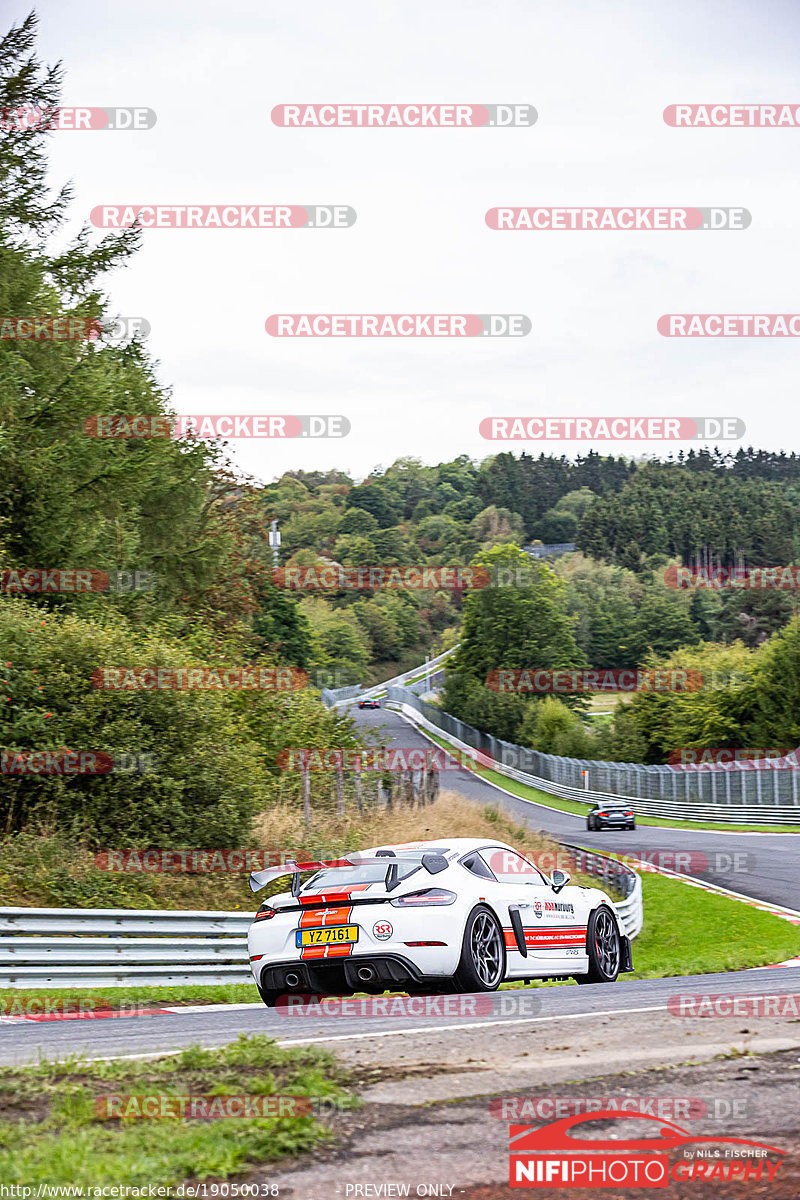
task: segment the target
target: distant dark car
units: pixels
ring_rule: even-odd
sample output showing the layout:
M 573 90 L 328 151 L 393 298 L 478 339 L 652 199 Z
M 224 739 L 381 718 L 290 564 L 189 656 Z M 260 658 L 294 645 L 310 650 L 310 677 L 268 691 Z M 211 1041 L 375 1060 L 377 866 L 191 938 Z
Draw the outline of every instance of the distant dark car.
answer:
M 372 698 L 367 698 L 359 701 L 358 706 L 359 709 L 377 709 L 381 708 L 379 700 Z
M 622 803 L 602 803 L 594 806 L 587 814 L 587 830 L 620 829 L 635 829 L 635 815 L 632 809 L 628 808 Z

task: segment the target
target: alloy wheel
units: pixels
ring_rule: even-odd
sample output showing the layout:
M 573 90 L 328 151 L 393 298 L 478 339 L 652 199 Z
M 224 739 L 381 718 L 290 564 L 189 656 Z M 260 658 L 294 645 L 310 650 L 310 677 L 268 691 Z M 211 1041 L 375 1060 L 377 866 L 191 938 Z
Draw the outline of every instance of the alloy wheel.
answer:
M 470 938 L 470 945 L 475 969 L 482 983 L 491 989 L 498 981 L 502 970 L 502 946 L 500 932 L 495 921 L 487 912 L 480 912 L 473 923 Z
M 595 926 L 595 944 L 598 963 L 605 975 L 611 979 L 618 973 L 620 953 L 619 940 L 616 927 L 612 917 L 608 912 L 600 911 L 597 915 Z

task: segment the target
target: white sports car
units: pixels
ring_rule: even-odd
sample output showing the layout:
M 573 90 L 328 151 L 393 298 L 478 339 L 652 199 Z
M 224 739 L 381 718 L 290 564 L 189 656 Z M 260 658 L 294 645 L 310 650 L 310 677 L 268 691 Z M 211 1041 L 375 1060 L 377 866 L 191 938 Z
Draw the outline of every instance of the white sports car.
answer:
M 612 901 L 602 890 L 569 884 L 570 875 L 555 870 L 550 879 L 508 845 L 470 837 L 378 847 L 346 855 L 300 883 L 310 864 L 292 863 L 256 872 L 249 879 L 253 892 L 278 878 L 291 875 L 293 890 L 272 896 L 259 909 L 247 935 L 251 968 L 264 1003 L 273 1007 L 278 996 L 287 993 L 346 995 L 361 992 L 379 994 L 388 989 L 411 993 L 460 991 L 489 992 L 505 980 L 562 979 L 573 977 L 580 983 L 614 982 L 620 972 L 633 970 L 630 941 L 624 934 Z

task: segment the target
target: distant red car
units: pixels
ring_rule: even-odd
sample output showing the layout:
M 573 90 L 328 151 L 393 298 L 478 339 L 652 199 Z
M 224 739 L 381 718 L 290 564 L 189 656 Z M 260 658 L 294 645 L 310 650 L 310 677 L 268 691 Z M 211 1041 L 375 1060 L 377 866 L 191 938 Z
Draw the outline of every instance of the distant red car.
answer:
M 358 701 L 358 709 L 380 709 L 380 703 L 377 699 L 369 698 Z

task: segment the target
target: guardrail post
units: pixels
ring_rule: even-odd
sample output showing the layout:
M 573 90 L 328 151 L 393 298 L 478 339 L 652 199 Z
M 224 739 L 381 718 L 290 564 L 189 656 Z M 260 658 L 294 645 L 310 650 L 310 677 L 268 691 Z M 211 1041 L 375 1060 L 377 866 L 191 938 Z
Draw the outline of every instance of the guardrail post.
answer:
M 359 816 L 363 815 L 362 776 L 361 771 L 360 759 L 354 771 L 354 786 L 357 811 Z
M 341 768 L 337 768 L 335 772 L 335 789 L 337 808 L 337 816 L 343 817 L 345 813 L 344 788 L 343 783 L 343 773 Z

